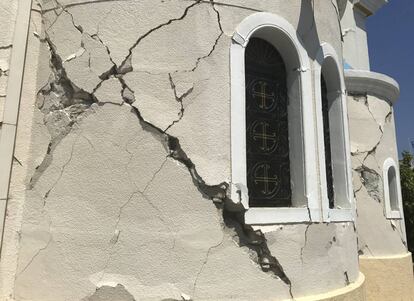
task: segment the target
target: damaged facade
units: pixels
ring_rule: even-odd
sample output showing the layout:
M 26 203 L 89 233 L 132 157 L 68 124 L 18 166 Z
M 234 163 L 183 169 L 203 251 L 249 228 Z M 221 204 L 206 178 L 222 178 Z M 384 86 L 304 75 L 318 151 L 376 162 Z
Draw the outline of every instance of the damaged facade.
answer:
M 400 192 L 393 106 L 398 97 L 398 84 L 387 76 L 369 71 L 365 20 L 384 4 L 385 0 L 321 1 L 295 0 L 283 1 L 229 0 L 215 1 L 177 0 L 116 0 L 88 1 L 80 0 L 2 1 L 0 5 L 3 22 L 0 50 L 0 98 L 3 117 L 0 132 L 0 196 L 4 218 L 0 265 L 0 300 L 7 300 L 294 300 L 411 300 L 413 286 L 411 256 L 407 250 Z M 246 125 L 245 52 L 254 40 L 264 41 L 278 52 L 285 66 L 288 155 L 290 203 L 288 207 L 254 205 L 246 164 Z M 261 90 L 263 106 L 267 100 L 265 90 Z M 329 108 L 323 117 L 325 101 Z

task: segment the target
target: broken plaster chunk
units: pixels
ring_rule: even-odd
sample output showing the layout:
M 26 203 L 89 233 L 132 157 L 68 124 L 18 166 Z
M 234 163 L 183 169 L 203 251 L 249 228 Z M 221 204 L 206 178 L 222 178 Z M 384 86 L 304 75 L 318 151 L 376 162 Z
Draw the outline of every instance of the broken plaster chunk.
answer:
M 126 83 L 134 92 L 136 101 L 133 104 L 140 112 L 144 120 L 163 130 L 167 129 L 172 124 L 180 119 L 181 109 L 181 104 L 176 100 L 173 89 L 170 83 L 168 74 L 151 74 L 144 72 L 130 72 L 123 77 Z
M 63 62 L 67 62 L 72 60 L 78 57 L 82 56 L 85 51 L 85 50 L 82 46 L 78 51 L 72 54 L 66 58 Z
M 190 92 L 194 87 L 194 77 L 193 73 L 189 72 L 176 72 L 172 74 L 171 73 L 171 77 L 173 82 L 175 86 L 176 95 L 178 98 L 182 98 Z
M 111 77 L 111 78 L 103 82 L 94 94 L 100 103 L 110 103 L 117 104 L 121 105 L 123 103 L 122 92 L 123 88 L 120 82 L 117 78 Z
M 91 93 L 101 81 L 101 76 L 110 70 L 114 66 L 110 60 L 108 52 L 103 44 L 86 34 L 82 35 L 82 44 L 85 51 L 79 53 L 80 55 L 63 63 L 68 77 L 75 85 L 86 92 Z M 67 58 L 73 56 L 71 53 Z
M 367 98 L 367 104 L 371 113 L 373 117 L 381 128 L 383 129 L 387 117 L 391 111 L 391 106 L 384 100 L 369 95 Z
M 56 49 L 57 54 L 63 59 L 64 59 L 77 52 L 81 45 L 82 34 L 73 24 L 71 16 L 66 11 L 62 11 L 62 12 L 53 25 L 48 29 L 46 31 L 52 43 Z M 56 17 L 53 13 L 51 17 Z
M 371 169 L 376 171 L 379 175 L 382 171 L 382 167 L 380 167 L 379 163 L 376 158 L 375 156 L 375 152 L 373 153 L 369 153 L 371 154 L 367 155 L 363 163 L 363 165 Z
M 123 91 L 122 92 L 122 98 L 129 104 L 130 104 L 134 103 L 136 99 L 135 98 L 134 92 L 128 87 L 124 87 Z

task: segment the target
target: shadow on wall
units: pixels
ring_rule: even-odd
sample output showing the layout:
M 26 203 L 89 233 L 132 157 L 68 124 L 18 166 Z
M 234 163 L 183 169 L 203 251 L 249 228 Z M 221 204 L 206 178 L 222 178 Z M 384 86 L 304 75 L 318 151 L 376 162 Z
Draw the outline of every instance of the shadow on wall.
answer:
M 315 61 L 317 52 L 319 49 L 320 42 L 316 28 L 315 16 L 314 11 L 314 0 L 302 0 L 301 5 L 299 20 L 297 27 L 297 33 L 300 38 L 299 41 L 305 45 L 302 45 L 308 53 L 309 57 Z
M 320 48 L 321 43 L 316 26 L 315 15 L 315 9 L 317 12 L 318 8 L 314 6 L 316 2 L 315 0 L 301 0 L 301 6 L 299 20 L 297 27 L 297 32 L 301 42 L 306 50 L 309 56 L 312 60 L 316 60 L 317 54 Z M 331 3 L 336 12 L 339 30 L 339 39 L 342 40 L 342 31 L 340 21 L 342 15 L 343 15 L 347 1 L 348 0 L 342 0 L 334 1 L 332 0 Z

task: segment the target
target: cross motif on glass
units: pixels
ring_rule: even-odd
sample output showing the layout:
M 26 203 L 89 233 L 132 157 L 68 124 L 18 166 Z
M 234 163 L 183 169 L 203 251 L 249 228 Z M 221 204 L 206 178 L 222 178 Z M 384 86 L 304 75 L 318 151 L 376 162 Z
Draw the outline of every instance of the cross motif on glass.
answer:
M 253 140 L 257 141 L 258 140 L 262 142 L 260 148 L 262 150 L 266 152 L 270 151 L 275 147 L 276 143 L 276 133 L 271 131 L 269 131 L 270 127 L 269 123 L 268 123 L 264 121 L 260 121 L 262 122 L 257 122 L 253 127 Z
M 253 96 L 255 99 L 259 98 L 259 108 L 262 109 L 267 110 L 271 108 L 274 105 L 275 101 L 275 95 L 273 91 L 272 92 L 268 94 L 267 91 L 267 83 L 263 81 L 259 81 L 254 85 L 253 90 Z
M 269 175 L 270 165 L 266 163 L 258 165 L 255 169 L 254 174 L 254 180 L 255 184 L 263 184 L 263 189 L 261 190 L 264 195 L 271 195 L 277 190 L 278 184 L 278 180 L 276 174 L 271 177 Z

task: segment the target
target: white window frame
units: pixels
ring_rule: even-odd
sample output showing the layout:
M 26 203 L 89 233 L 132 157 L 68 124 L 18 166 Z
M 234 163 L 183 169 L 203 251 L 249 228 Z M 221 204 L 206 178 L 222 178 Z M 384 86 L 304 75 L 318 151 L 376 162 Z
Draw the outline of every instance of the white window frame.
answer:
M 401 191 L 400 178 L 398 166 L 392 158 L 387 158 L 383 164 L 383 178 L 384 202 L 385 214 L 387 219 L 402 219 L 403 216 L 402 209 L 403 208 Z M 388 175 L 388 172 L 391 167 L 393 167 L 395 171 L 396 183 L 396 190 L 397 202 L 398 210 L 393 210 L 391 204 L 390 195 L 389 193 L 390 191 Z
M 347 102 L 343 69 L 335 49 L 329 43 L 322 43 L 316 57 L 314 69 L 315 99 L 317 126 L 319 167 L 319 171 L 322 202 L 322 213 L 324 222 L 354 221 L 356 209 L 353 193 L 350 152 L 349 131 L 347 108 Z M 340 142 L 334 145 L 335 149 L 332 151 L 334 186 L 336 204 L 336 208 L 329 208 L 329 201 L 327 193 L 324 131 L 322 109 L 321 80 L 322 69 L 325 63 L 330 73 L 336 73 L 338 77 L 338 90 L 328 92 L 328 99 L 336 98 L 333 100 L 336 104 L 336 113 L 340 115 L 340 118 L 335 118 L 335 127 L 330 130 L 336 137 L 340 137 Z
M 260 12 L 251 15 L 244 19 L 238 26 L 233 36 L 230 53 L 231 59 L 231 125 L 232 183 L 231 196 L 233 200 L 241 202 L 246 209 L 245 216 L 245 223 L 260 225 L 270 224 L 321 221 L 321 211 L 318 196 L 318 181 L 317 177 L 315 131 L 314 111 L 312 95 L 312 77 L 308 55 L 293 26 L 287 21 L 279 16 L 264 12 Z M 297 110 L 287 112 L 290 120 L 289 125 L 291 172 L 298 187 L 292 187 L 292 203 L 297 207 L 281 208 L 249 208 L 247 184 L 246 157 L 245 96 L 245 49 L 251 37 L 263 38 L 275 46 L 282 56 L 286 64 L 289 99 L 300 101 Z M 295 124 L 301 124 L 295 126 L 293 120 L 300 120 Z M 292 156 L 292 144 L 295 148 Z M 297 198 L 299 205 L 295 204 Z

